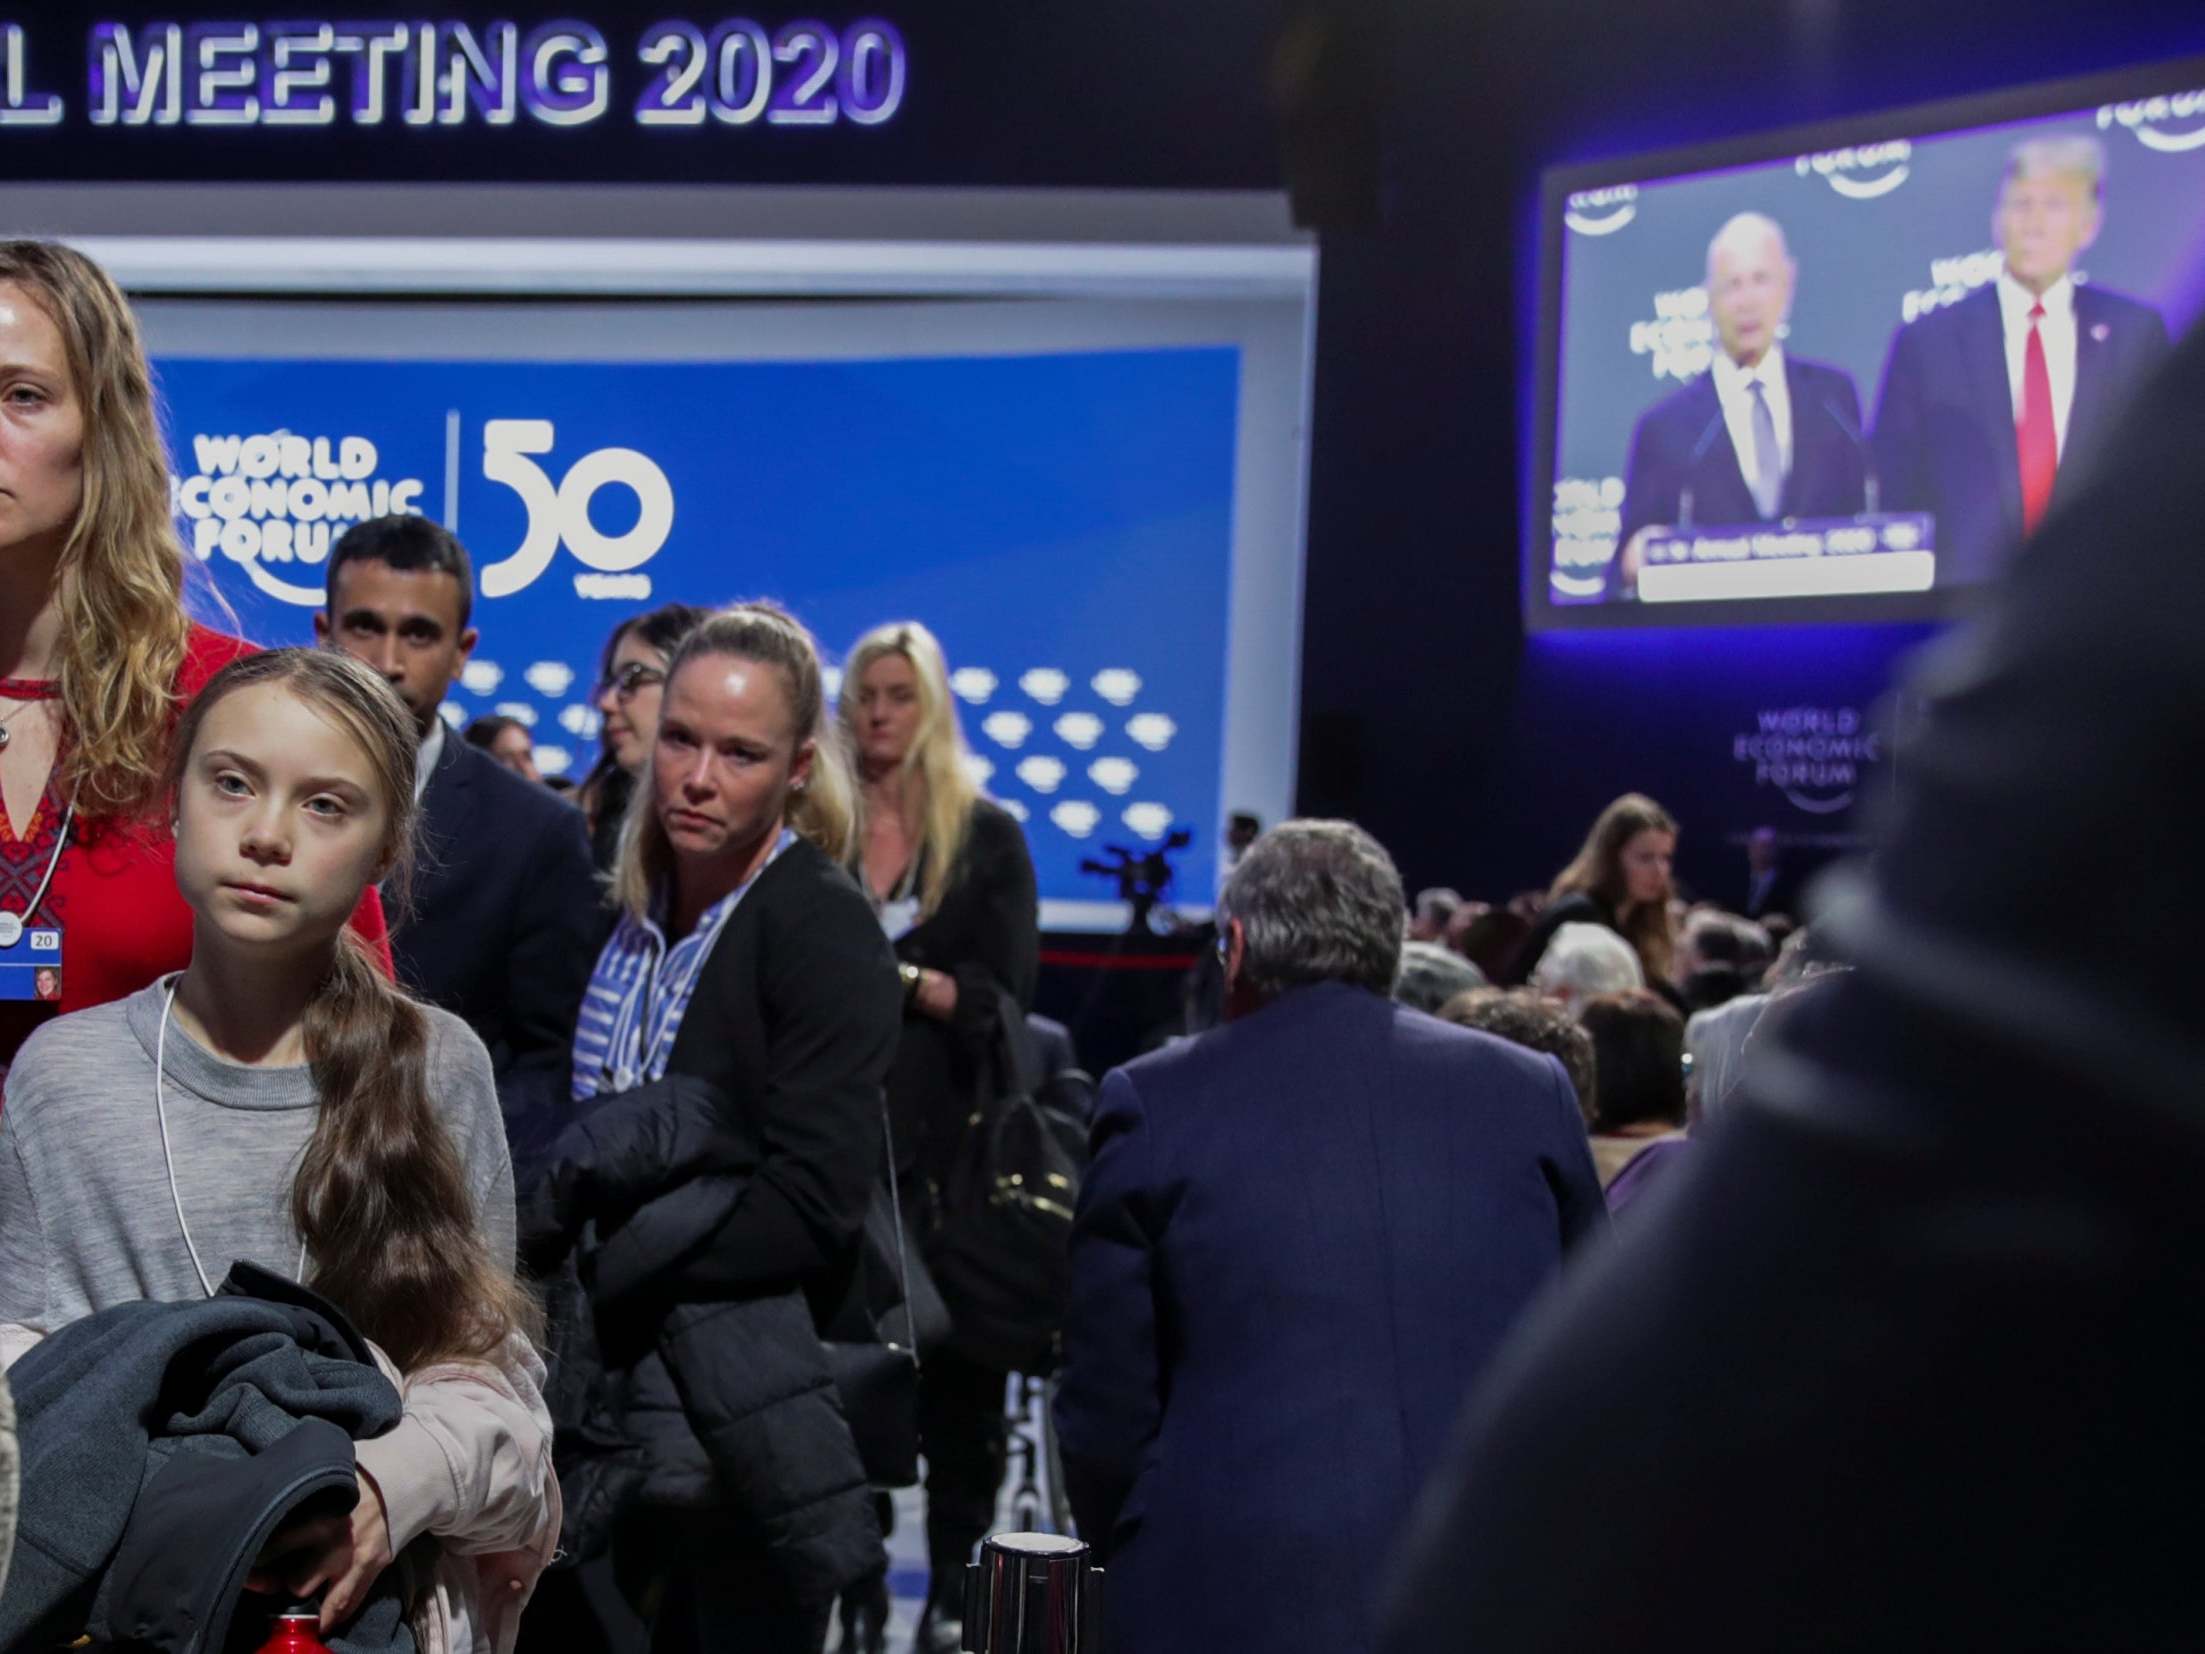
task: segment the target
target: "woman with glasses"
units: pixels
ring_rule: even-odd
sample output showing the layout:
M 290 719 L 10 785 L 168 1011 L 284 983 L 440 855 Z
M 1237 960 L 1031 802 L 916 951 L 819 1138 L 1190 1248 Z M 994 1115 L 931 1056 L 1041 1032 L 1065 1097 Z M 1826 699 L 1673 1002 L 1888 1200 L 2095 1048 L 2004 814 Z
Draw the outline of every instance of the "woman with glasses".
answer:
M 683 603 L 670 603 L 623 622 L 608 638 L 593 699 L 601 715 L 601 754 L 577 795 L 589 823 L 593 860 L 600 873 L 609 873 L 616 862 L 621 825 L 636 779 L 648 762 L 656 737 L 660 707 L 668 665 L 679 643 L 709 612 Z

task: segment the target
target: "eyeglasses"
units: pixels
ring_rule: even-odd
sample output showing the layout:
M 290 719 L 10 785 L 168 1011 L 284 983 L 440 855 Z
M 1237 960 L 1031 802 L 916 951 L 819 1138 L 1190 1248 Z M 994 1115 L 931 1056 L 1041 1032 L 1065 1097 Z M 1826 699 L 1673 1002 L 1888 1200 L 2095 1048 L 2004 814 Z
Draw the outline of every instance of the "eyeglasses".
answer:
M 652 685 L 665 683 L 666 674 L 663 670 L 638 661 L 632 661 L 619 668 L 597 686 L 597 691 L 600 695 L 609 690 L 621 701 L 628 701 L 643 689 Z

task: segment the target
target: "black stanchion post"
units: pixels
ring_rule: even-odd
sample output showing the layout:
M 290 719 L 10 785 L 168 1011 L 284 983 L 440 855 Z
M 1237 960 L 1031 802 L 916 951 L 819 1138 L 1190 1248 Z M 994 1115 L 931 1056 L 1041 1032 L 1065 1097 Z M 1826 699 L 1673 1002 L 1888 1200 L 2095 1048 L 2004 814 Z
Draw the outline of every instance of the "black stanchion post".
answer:
M 979 1560 L 967 1569 L 962 1647 L 971 1654 L 1095 1654 L 1100 1647 L 1100 1613 L 1103 1570 L 1091 1563 L 1091 1547 L 1078 1540 L 1052 1534 L 1014 1533 L 992 1536 L 983 1542 Z

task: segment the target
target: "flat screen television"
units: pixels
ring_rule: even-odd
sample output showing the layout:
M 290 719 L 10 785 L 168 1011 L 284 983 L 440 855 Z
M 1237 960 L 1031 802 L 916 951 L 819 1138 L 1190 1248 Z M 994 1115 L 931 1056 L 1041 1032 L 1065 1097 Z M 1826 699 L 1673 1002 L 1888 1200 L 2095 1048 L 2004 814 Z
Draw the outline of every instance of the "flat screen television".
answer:
M 2205 306 L 2205 59 L 2194 59 L 1549 172 L 1544 177 L 1534 491 L 1525 529 L 1525 616 L 1532 629 L 1929 620 L 1961 612 L 2047 514 L 2073 509 L 2136 387 Z

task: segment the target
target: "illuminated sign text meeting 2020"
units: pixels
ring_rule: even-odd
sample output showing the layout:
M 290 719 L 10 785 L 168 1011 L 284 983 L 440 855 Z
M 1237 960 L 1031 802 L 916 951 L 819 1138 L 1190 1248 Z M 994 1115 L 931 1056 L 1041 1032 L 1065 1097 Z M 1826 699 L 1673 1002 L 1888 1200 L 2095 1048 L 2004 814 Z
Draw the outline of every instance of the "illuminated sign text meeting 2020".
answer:
M 513 126 L 581 127 L 614 117 L 644 127 L 883 125 L 894 117 L 905 96 L 908 54 L 901 33 L 885 20 L 863 19 L 840 29 L 808 18 L 773 24 L 735 17 L 707 23 L 675 19 L 651 24 L 622 56 L 593 24 L 566 18 L 525 28 L 516 22 L 249 22 L 95 23 L 86 36 L 76 94 L 66 87 L 65 51 L 16 22 L 0 21 L 0 144 L 8 128 L 51 128 L 81 121 L 96 127 L 149 127 Z

